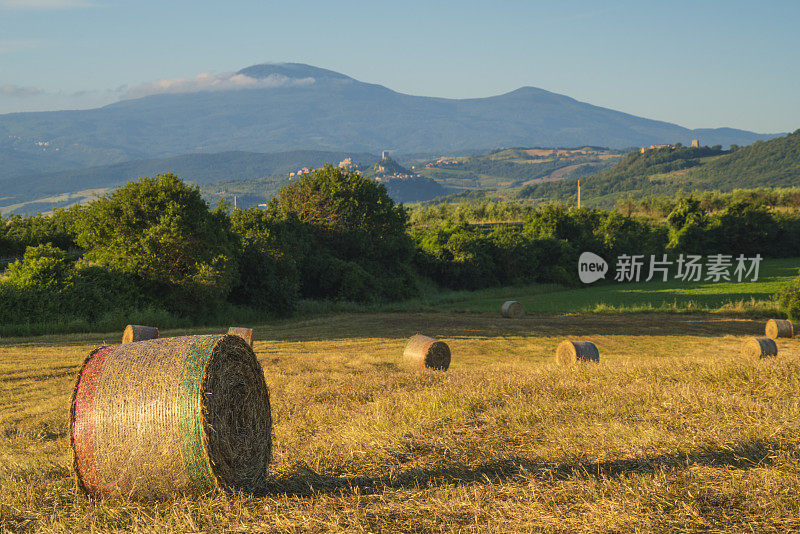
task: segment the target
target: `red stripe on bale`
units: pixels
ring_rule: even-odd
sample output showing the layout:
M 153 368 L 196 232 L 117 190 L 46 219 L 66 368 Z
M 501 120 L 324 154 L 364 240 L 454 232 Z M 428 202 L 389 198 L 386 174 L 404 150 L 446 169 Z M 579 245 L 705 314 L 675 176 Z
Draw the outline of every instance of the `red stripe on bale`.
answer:
M 100 481 L 95 456 L 94 440 L 95 436 L 95 428 L 93 418 L 93 407 L 95 395 L 104 364 L 108 356 L 118 346 L 107 346 L 98 348 L 89 355 L 80 374 L 73 393 L 71 421 L 71 435 L 75 469 L 79 485 L 83 490 L 88 492 L 90 488 L 98 488 Z

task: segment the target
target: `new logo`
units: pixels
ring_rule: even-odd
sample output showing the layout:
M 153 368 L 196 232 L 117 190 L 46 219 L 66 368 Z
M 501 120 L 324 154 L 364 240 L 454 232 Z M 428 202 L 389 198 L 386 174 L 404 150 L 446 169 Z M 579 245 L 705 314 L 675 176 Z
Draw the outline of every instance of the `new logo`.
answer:
M 608 271 L 608 264 L 602 257 L 590 252 L 585 252 L 580 255 L 578 263 L 579 278 L 583 283 L 588 284 L 592 283 L 604 277 Z

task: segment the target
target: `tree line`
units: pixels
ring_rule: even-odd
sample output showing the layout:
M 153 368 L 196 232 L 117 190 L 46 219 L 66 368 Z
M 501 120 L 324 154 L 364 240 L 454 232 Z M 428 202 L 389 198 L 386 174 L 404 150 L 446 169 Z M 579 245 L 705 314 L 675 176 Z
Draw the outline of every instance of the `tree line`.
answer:
M 211 210 L 196 188 L 169 174 L 135 180 L 90 204 L 57 211 L 53 216 L 7 217 L 0 223 L 0 258 L 23 254 L 23 259 L 12 262 L 0 282 L 0 333 L 115 328 L 139 318 L 163 325 L 230 322 L 231 318 L 290 314 L 300 299 L 365 302 L 381 302 L 411 298 L 432 282 L 450 289 L 471 289 L 519 283 L 577 284 L 576 267 L 579 254 L 588 250 L 608 258 L 622 254 L 713 253 L 800 257 L 800 217 L 774 211 L 745 198 L 713 212 L 696 199 L 682 198 L 664 221 L 654 221 L 610 211 L 571 208 L 556 203 L 522 210 L 497 206 L 478 212 L 484 215 L 518 217 L 521 221 L 514 225 L 478 226 L 449 211 L 426 221 L 428 225 L 411 226 L 408 209 L 391 201 L 383 185 L 358 174 L 327 166 L 282 188 L 265 209 L 232 210 L 224 203 Z

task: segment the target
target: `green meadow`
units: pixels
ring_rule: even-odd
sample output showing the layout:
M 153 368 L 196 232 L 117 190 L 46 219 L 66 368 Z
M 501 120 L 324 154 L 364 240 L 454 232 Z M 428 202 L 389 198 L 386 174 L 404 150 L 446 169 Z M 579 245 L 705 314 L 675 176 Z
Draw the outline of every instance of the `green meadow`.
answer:
M 507 300 L 517 300 L 523 304 L 527 313 L 559 314 L 580 313 L 633 313 L 650 312 L 681 313 L 717 313 L 756 318 L 784 316 L 773 296 L 798 275 L 800 258 L 766 259 L 761 262 L 758 281 L 728 282 L 684 282 L 679 280 L 621 283 L 613 281 L 613 273 L 608 273 L 606 279 L 587 286 L 569 288 L 553 284 L 537 284 L 503 287 L 474 291 L 453 291 L 431 290 L 421 297 L 402 302 L 375 305 L 329 304 L 306 301 L 301 308 L 306 313 L 326 311 L 357 311 L 361 309 L 372 311 L 431 311 L 481 313 L 494 313 Z

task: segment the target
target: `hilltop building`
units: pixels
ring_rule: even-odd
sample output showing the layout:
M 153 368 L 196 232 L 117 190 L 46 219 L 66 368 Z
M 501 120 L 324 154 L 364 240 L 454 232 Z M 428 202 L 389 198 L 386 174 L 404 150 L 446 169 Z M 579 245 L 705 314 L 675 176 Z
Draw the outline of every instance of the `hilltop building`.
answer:
M 654 144 L 647 147 L 641 147 L 640 149 L 640 153 L 643 153 L 648 150 L 667 148 L 670 149 L 674 149 L 676 145 L 668 144 Z
M 698 139 L 693 139 L 691 142 L 691 147 L 694 148 L 698 148 L 700 147 L 700 143 Z
M 344 170 L 351 170 L 355 171 L 359 173 L 361 172 L 361 165 L 358 163 L 353 161 L 351 157 L 347 157 L 338 163 L 338 168 Z
M 431 168 L 436 167 L 447 167 L 454 166 L 458 165 L 459 161 L 455 159 L 450 159 L 442 157 L 435 161 L 426 163 L 425 167 Z

